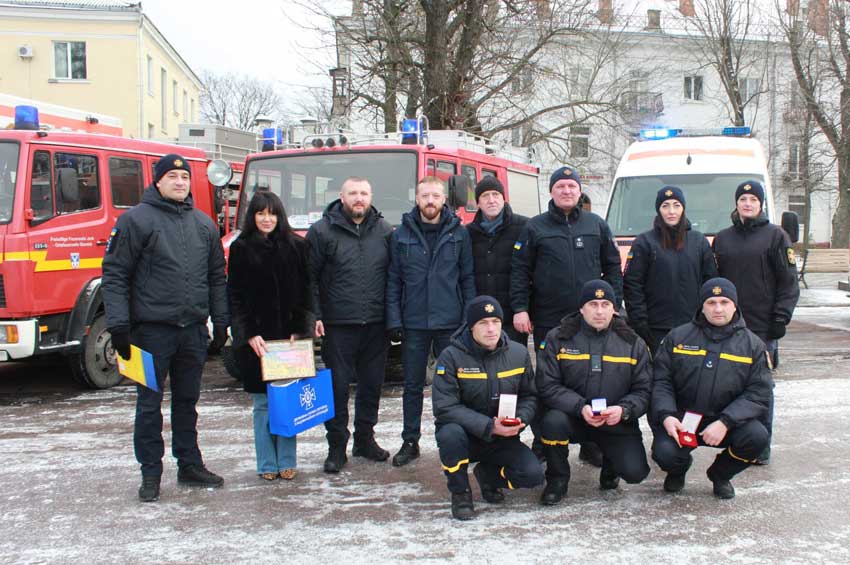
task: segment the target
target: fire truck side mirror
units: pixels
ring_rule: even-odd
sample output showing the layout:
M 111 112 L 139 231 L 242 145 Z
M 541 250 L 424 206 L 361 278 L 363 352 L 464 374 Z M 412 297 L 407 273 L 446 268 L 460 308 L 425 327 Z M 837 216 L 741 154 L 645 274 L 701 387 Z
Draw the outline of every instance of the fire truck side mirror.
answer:
M 781 222 L 781 227 L 788 235 L 792 243 L 798 243 L 800 234 L 799 220 L 797 214 L 791 211 L 786 211 L 782 213 Z
M 449 206 L 453 209 L 461 208 L 466 206 L 468 198 L 468 192 L 471 187 L 471 183 L 469 178 L 463 175 L 452 175 L 448 180 L 448 194 Z

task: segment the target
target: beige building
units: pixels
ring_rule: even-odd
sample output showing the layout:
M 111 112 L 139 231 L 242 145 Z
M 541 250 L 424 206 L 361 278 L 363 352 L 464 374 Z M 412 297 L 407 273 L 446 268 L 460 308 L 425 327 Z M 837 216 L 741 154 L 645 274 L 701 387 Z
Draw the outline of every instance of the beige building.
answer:
M 124 135 L 140 138 L 178 138 L 179 123 L 196 121 L 202 82 L 142 11 L 140 3 L 99 0 L 58 1 L 44 0 L 0 0 L 0 127 L 9 122 L 8 100 L 28 100 L 33 105 L 64 109 L 68 115 L 92 116 L 91 120 L 117 122 Z M 61 122 L 54 112 L 50 112 L 52 119 Z

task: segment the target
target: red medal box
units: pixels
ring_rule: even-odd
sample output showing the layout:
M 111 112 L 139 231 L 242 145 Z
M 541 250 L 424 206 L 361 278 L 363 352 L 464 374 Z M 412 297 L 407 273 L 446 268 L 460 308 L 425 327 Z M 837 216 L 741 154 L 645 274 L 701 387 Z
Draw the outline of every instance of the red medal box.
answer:
M 678 433 L 679 443 L 683 446 L 692 447 L 696 448 L 698 445 L 696 435 L 693 433 L 685 431 L 679 431 Z

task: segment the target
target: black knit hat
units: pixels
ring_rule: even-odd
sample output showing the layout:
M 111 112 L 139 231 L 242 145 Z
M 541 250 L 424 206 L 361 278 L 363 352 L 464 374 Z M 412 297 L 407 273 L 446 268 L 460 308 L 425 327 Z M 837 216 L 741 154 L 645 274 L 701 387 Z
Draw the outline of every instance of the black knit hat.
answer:
M 483 193 L 489 191 L 498 191 L 504 198 L 504 186 L 495 176 L 487 175 L 480 180 L 475 187 L 475 200 L 478 201 Z
M 191 170 L 188 161 L 183 157 L 177 154 L 168 154 L 163 157 L 156 163 L 154 173 L 154 183 L 159 182 L 163 176 L 171 170 L 178 169 L 188 172 L 191 178 Z
M 664 201 L 672 199 L 680 202 L 684 209 L 686 206 L 684 194 L 680 188 L 675 186 L 664 186 L 658 191 L 655 203 L 655 208 L 658 213 L 659 210 Z
M 733 301 L 737 307 L 738 301 L 737 290 L 734 284 L 730 280 L 720 277 L 710 279 L 703 284 L 700 291 L 700 299 L 702 304 L 710 298 L 717 297 L 726 297 Z
M 504 314 L 501 306 L 497 300 L 491 296 L 485 295 L 481 295 L 471 300 L 468 304 L 466 310 L 466 323 L 470 328 L 483 318 L 496 317 L 503 321 Z
M 610 284 L 602 280 L 597 279 L 586 282 L 582 288 L 579 304 L 580 309 L 589 301 L 603 299 L 609 301 L 616 306 L 616 300 L 614 291 Z
M 764 188 L 761 182 L 754 180 L 748 180 L 738 186 L 735 192 L 735 202 L 737 203 L 738 199 L 744 194 L 752 194 L 758 199 L 763 208 L 765 196 Z
M 570 166 L 564 166 L 553 172 L 550 178 L 549 187 L 550 193 L 555 183 L 563 179 L 571 179 L 576 181 L 581 188 L 581 179 L 576 169 Z

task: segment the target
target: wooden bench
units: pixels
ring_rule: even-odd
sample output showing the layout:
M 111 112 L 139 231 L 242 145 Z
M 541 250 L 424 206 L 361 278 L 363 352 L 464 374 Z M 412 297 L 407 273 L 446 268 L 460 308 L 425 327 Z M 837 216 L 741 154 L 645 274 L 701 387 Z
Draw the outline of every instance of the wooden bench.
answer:
M 847 273 L 850 268 L 850 249 L 827 249 L 813 248 L 808 250 L 805 262 L 805 273 Z M 804 263 L 802 260 L 798 260 L 798 269 L 802 271 Z

